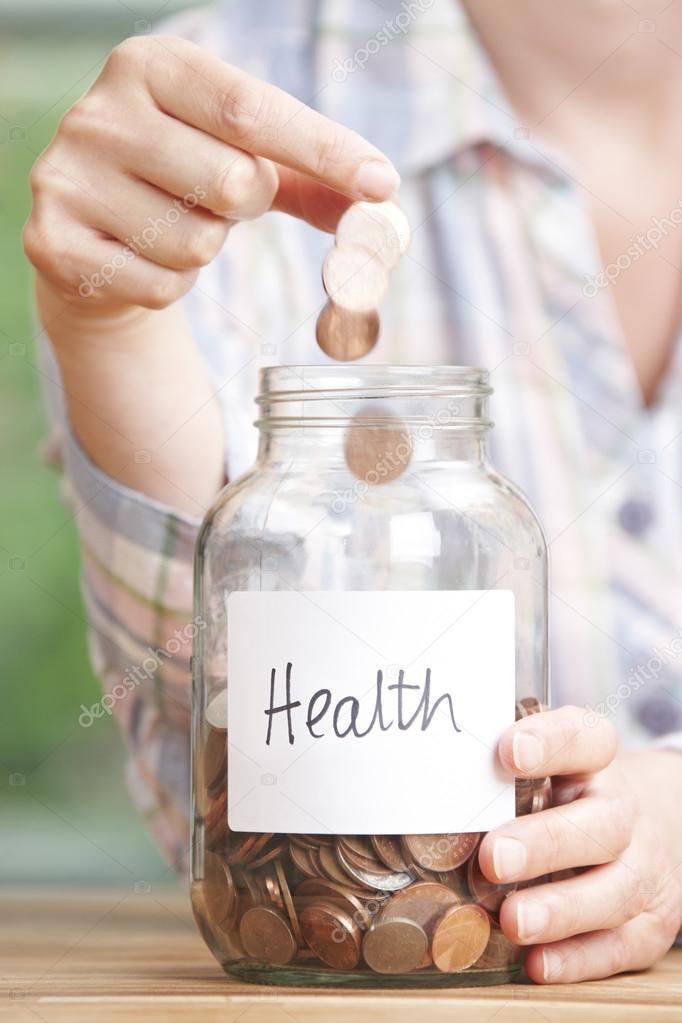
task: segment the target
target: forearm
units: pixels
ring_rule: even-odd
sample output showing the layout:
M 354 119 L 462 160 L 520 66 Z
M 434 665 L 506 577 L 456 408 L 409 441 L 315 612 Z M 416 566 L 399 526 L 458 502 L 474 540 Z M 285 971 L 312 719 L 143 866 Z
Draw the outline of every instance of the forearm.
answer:
M 179 303 L 157 312 L 135 307 L 108 315 L 91 313 L 80 303 L 69 304 L 39 276 L 35 285 L 40 318 L 52 343 L 60 369 L 71 427 L 85 452 L 106 473 L 126 485 L 187 514 L 202 516 L 224 482 L 223 432 L 220 411 L 207 374 Z

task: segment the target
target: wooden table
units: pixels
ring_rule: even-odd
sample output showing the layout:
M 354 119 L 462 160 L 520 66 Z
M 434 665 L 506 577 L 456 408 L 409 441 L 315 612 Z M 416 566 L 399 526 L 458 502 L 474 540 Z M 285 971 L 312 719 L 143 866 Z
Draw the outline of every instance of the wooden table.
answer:
M 588 1023 L 625 1023 L 655 1020 L 682 1021 L 682 950 L 673 950 L 654 970 L 583 985 L 538 987 L 522 983 L 493 988 L 424 991 L 374 992 L 315 991 L 251 986 L 228 979 L 206 949 L 195 927 L 185 894 L 177 888 L 138 885 L 101 890 L 81 889 L 57 892 L 52 888 L 0 893 L 0 1018 L 17 1023 L 149 1023 L 183 1021 L 210 1023 L 374 1023 L 517 1023 L 561 1023 L 579 1020 Z

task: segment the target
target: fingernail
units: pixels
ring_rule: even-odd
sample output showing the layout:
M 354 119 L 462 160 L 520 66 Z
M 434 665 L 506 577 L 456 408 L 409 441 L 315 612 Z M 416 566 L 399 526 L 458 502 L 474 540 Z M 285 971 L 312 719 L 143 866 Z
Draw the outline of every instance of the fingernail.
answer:
M 496 840 L 493 847 L 493 864 L 497 877 L 502 880 L 514 880 L 522 873 L 527 861 L 527 853 L 523 843 L 513 838 L 501 837 Z
M 385 199 L 399 188 L 400 178 L 394 167 L 389 162 L 378 160 L 369 160 L 361 165 L 355 178 L 355 190 L 360 194 L 369 199 Z
M 537 900 L 527 899 L 521 901 L 517 909 L 517 931 L 522 942 L 529 942 L 535 940 L 545 931 L 549 923 L 549 912 L 545 904 Z
M 513 736 L 512 750 L 514 762 L 517 768 L 525 773 L 533 772 L 544 763 L 544 745 L 540 739 L 533 735 L 523 731 L 517 731 Z
M 543 976 L 545 980 L 555 980 L 560 976 L 563 965 L 562 957 L 557 953 L 551 950 L 545 949 L 542 954 L 543 966 Z

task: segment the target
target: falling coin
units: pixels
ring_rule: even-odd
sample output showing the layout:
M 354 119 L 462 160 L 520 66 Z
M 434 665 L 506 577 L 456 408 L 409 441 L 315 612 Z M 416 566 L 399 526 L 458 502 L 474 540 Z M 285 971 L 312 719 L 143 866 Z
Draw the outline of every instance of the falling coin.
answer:
M 487 947 L 491 931 L 491 922 L 485 910 L 477 905 L 468 904 L 450 908 L 438 922 L 433 932 L 432 945 L 433 962 L 441 972 L 454 972 L 466 969 L 476 963 Z
M 346 464 L 355 477 L 371 485 L 389 482 L 399 477 L 409 465 L 412 454 L 412 443 L 409 431 L 396 416 L 385 413 L 378 422 L 376 417 L 371 418 L 365 413 L 356 416 L 347 431 L 344 448 Z
M 321 900 L 302 909 L 299 918 L 302 934 L 307 944 L 321 960 L 334 969 L 345 970 L 354 969 L 360 961 L 361 947 L 361 931 L 350 915 L 331 902 Z
M 241 942 L 247 954 L 255 959 L 278 965 L 285 965 L 290 962 L 296 951 L 296 942 L 288 924 L 277 910 L 264 906 L 256 906 L 247 910 L 242 917 L 239 930 Z
M 414 859 L 418 865 L 434 871 L 449 871 L 461 866 L 469 857 L 478 843 L 480 836 L 479 832 L 478 833 L 407 835 L 402 838 L 405 848 L 410 857 Z
M 375 972 L 383 974 L 394 974 L 407 973 L 419 968 L 423 962 L 427 952 L 428 940 L 424 930 L 412 920 L 403 918 L 376 921 L 365 935 L 362 947 L 363 958 L 369 967 Z
M 357 313 L 375 311 L 385 296 L 388 289 L 388 276 L 386 268 L 382 261 L 365 248 L 357 245 L 349 246 L 335 246 L 328 253 L 323 264 L 322 274 L 325 291 L 334 304 L 345 310 Z
M 361 244 L 371 252 L 376 254 L 389 269 L 393 267 L 408 248 L 410 237 L 410 226 L 402 210 L 394 202 L 386 201 L 381 203 L 359 202 L 352 204 L 339 220 L 336 230 L 336 245 L 341 246 Z
M 318 317 L 316 328 L 316 337 L 318 345 L 325 354 L 340 361 L 352 361 L 365 356 L 376 344 L 380 331 L 380 321 L 378 313 L 375 309 L 362 312 L 354 312 L 338 306 L 329 300 Z

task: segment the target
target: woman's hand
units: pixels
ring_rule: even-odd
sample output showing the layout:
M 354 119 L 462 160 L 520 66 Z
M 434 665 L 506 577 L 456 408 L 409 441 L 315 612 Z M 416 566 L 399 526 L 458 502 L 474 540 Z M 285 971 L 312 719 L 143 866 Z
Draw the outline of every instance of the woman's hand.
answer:
M 330 231 L 351 198 L 387 199 L 398 186 L 398 174 L 379 150 L 352 131 L 325 118 L 295 98 L 180 38 L 132 37 L 114 49 L 93 88 L 64 116 L 53 142 L 35 164 L 31 180 L 35 204 L 24 237 L 27 255 L 48 282 L 71 299 L 94 305 L 125 305 L 162 309 L 179 298 L 192 286 L 199 268 L 215 259 L 233 222 L 256 217 L 273 208 L 304 218 Z
M 547 875 L 576 868 L 584 868 L 574 876 L 517 890 L 506 898 L 499 917 L 504 932 L 511 941 L 532 946 L 526 958 L 526 971 L 535 982 L 568 982 L 605 977 L 625 970 L 642 969 L 654 963 L 670 948 L 682 923 L 682 754 L 652 750 L 618 756 L 615 729 L 603 718 L 588 726 L 586 711 L 572 706 L 521 719 L 502 736 L 498 752 L 504 768 L 517 777 L 532 778 L 554 775 L 554 807 L 539 813 L 519 818 L 487 834 L 480 848 L 480 865 L 487 879 L 501 883 L 548 880 Z
M 381 152 L 354 132 L 327 119 L 293 97 L 182 39 L 150 36 L 128 39 L 113 51 L 95 84 L 64 117 L 55 137 L 32 171 L 33 209 L 24 234 L 25 253 L 37 269 L 36 290 L 39 313 L 58 360 L 71 428 L 92 460 L 126 486 L 191 515 L 201 518 L 225 480 L 224 427 L 214 379 L 210 378 L 178 300 L 192 287 L 201 268 L 217 256 L 234 224 L 276 208 L 330 230 L 353 198 L 388 199 L 398 186 L 398 174 Z M 250 341 L 261 342 L 253 328 L 243 325 Z

